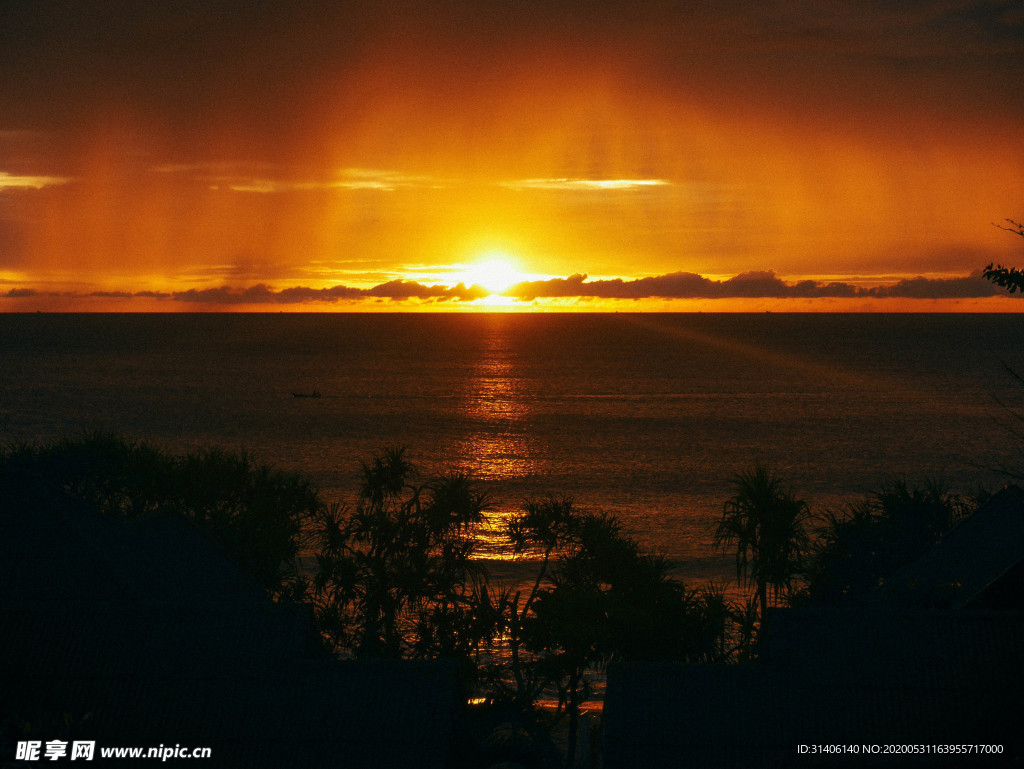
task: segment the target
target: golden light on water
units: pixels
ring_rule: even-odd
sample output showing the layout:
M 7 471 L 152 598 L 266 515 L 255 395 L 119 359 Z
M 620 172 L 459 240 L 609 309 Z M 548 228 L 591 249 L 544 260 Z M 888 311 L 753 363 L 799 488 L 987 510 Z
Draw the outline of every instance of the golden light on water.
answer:
M 515 351 L 510 347 L 506 324 L 502 318 L 495 316 L 488 334 L 480 348 L 478 358 L 459 400 L 458 410 L 469 425 L 465 439 L 468 456 L 472 457 L 471 471 L 474 477 L 482 481 L 490 481 L 527 478 L 539 472 L 539 466 L 535 459 L 545 448 L 535 432 L 526 424 L 534 408 L 518 368 Z M 512 558 L 505 546 L 505 530 L 510 516 L 523 500 L 496 499 L 493 508 L 487 511 L 479 535 L 482 545 L 479 556 L 487 559 L 508 560 Z

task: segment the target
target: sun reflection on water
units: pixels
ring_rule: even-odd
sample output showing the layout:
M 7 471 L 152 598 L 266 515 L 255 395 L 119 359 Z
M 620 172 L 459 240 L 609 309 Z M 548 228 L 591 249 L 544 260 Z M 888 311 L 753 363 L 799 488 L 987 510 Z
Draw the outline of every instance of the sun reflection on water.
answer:
M 467 466 L 475 478 L 485 484 L 529 477 L 539 473 L 540 467 L 534 456 L 543 449 L 530 434 L 527 422 L 532 410 L 527 385 L 521 377 L 516 364 L 516 353 L 510 346 L 505 323 L 495 322 L 490 328 L 482 346 L 479 359 L 473 368 L 458 408 L 468 427 L 461 451 Z M 512 558 L 505 544 L 504 531 L 510 517 L 516 510 L 521 500 L 494 500 L 496 504 L 487 512 L 479 531 L 480 557 L 504 560 Z

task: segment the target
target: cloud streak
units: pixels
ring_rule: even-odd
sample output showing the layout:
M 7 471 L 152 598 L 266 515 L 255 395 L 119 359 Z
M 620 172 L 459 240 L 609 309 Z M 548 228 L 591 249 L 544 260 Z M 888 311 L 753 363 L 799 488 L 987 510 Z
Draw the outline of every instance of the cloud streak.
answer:
M 72 180 L 67 177 L 62 177 L 38 175 L 15 175 L 5 172 L 0 172 L 0 192 L 9 189 L 19 189 L 23 190 L 30 189 L 38 190 L 47 187 L 61 185 L 68 183 Z
M 264 194 L 300 191 L 363 190 L 394 191 L 400 189 L 437 189 L 467 183 L 456 179 L 443 179 L 422 175 L 413 175 L 391 170 L 350 168 L 339 171 L 333 178 L 296 180 L 250 175 L 205 174 L 204 178 L 214 189 L 225 188 L 233 191 Z M 603 192 L 624 191 L 669 186 L 673 183 L 666 179 L 612 179 L 559 177 L 555 178 L 530 178 L 498 182 L 497 186 L 507 189 L 521 191 Z M 178 172 L 182 170 L 200 170 L 195 168 L 166 166 L 156 170 L 167 172 Z
M 663 179 L 596 179 L 574 178 L 537 178 L 504 182 L 500 185 L 509 189 L 524 190 L 592 191 L 627 190 L 647 187 L 668 186 L 670 182 Z
M 343 168 L 319 178 L 291 178 L 283 174 L 281 166 L 265 163 L 248 164 L 224 162 L 164 164 L 155 166 L 149 170 L 159 174 L 189 177 L 214 189 L 228 189 L 233 191 L 264 194 L 300 191 L 365 190 L 392 191 L 405 188 L 437 188 L 445 185 L 444 181 L 427 176 L 409 174 L 394 170 L 370 168 Z
M 333 179 L 296 181 L 262 178 L 219 180 L 212 186 L 216 188 L 222 186 L 236 192 L 269 193 L 329 190 L 373 190 L 389 192 L 402 188 L 437 188 L 444 183 L 430 177 L 404 174 L 396 171 L 354 168 L 341 170 Z

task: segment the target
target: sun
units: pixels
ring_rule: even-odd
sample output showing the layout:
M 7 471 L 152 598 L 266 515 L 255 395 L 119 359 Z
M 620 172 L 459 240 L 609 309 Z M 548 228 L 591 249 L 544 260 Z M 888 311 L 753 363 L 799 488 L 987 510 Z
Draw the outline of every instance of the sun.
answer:
M 466 286 L 479 286 L 494 294 L 501 294 L 517 282 L 521 282 L 525 277 L 516 267 L 512 258 L 504 254 L 487 254 L 478 261 L 468 266 L 460 276 Z

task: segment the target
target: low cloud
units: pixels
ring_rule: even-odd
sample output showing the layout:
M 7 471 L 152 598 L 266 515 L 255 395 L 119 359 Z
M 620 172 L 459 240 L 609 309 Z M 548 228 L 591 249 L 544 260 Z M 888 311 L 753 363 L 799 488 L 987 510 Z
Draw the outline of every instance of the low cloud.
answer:
M 617 279 L 588 281 L 586 274 L 578 273 L 566 278 L 521 283 L 511 288 L 506 294 L 522 299 L 570 297 L 614 299 L 643 299 L 650 298 L 673 299 L 769 298 L 885 298 L 894 297 L 932 299 L 941 298 L 978 298 L 995 296 L 1006 293 L 979 275 L 952 279 L 933 279 L 922 277 L 902 280 L 894 285 L 864 288 L 841 282 L 823 282 L 812 280 L 786 282 L 770 271 L 749 271 L 725 280 L 712 280 L 698 274 L 682 272 L 627 281 Z
M 258 284 L 244 289 L 225 286 L 207 289 L 192 289 L 182 292 L 175 292 L 169 295 L 174 301 L 221 305 L 328 303 L 366 299 L 374 299 L 438 301 L 469 301 L 486 297 L 489 292 L 477 286 L 467 287 L 461 283 L 452 287 L 441 285 L 426 285 L 413 281 L 397 279 L 366 289 L 338 285 L 318 289 L 300 286 L 276 290 L 265 284 Z
M 749 271 L 724 280 L 714 280 L 695 273 L 679 272 L 630 280 L 617 279 L 589 280 L 586 273 L 576 273 L 565 278 L 520 282 L 503 294 L 522 301 L 542 299 L 621 300 L 659 299 L 804 299 L 827 298 L 876 299 L 898 298 L 913 299 L 977 299 L 1009 294 L 978 275 L 954 278 L 909 277 L 887 286 L 861 287 L 839 281 L 824 282 L 815 280 L 785 281 L 771 271 Z M 413 280 L 395 279 L 367 289 L 340 285 L 323 288 L 299 286 L 280 289 L 261 283 L 244 288 L 227 286 L 172 292 L 144 291 L 99 291 L 88 294 L 62 294 L 68 298 L 87 297 L 122 299 L 144 298 L 213 306 L 323 304 L 366 301 L 466 302 L 484 298 L 491 293 L 480 286 L 425 284 Z M 31 298 L 42 295 L 32 287 L 11 288 L 3 296 L 9 299 Z
M 893 286 L 881 286 L 864 290 L 862 295 L 882 298 L 893 297 L 930 299 L 935 298 L 979 298 L 1006 294 L 1007 292 L 979 276 L 945 279 L 930 279 L 922 277 L 901 280 Z
M 245 289 L 241 289 L 225 286 L 217 288 L 203 289 L 190 289 L 186 291 L 173 293 L 172 298 L 177 301 L 197 303 L 233 305 L 242 304 L 261 304 L 274 302 L 279 293 L 264 284 L 258 284 Z

